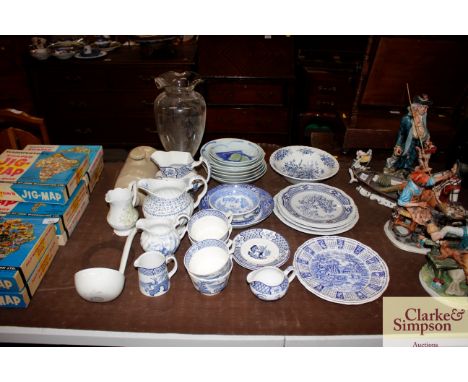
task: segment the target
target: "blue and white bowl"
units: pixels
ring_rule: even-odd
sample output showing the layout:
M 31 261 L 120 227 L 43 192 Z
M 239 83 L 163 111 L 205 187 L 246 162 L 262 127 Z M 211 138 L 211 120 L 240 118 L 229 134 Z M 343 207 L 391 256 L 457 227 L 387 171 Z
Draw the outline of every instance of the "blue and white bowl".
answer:
M 316 148 L 305 146 L 289 146 L 276 150 L 270 157 L 270 164 L 273 169 L 291 183 L 310 182 L 322 181 L 335 175 L 339 169 L 339 164 L 335 157 L 325 151 Z

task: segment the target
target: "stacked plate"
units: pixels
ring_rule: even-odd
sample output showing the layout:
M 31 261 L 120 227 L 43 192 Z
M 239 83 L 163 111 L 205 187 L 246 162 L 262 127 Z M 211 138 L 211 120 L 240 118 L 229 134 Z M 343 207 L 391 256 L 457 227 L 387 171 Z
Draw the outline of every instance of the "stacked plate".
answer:
M 202 209 L 212 208 L 220 210 L 226 214 L 231 214 L 233 217 L 231 224 L 233 228 L 245 228 L 250 227 L 266 219 L 271 213 L 273 209 L 273 199 L 269 193 L 258 187 L 247 184 L 240 184 L 236 185 L 224 184 L 210 189 L 200 203 L 199 208 Z
M 274 210 L 275 215 L 285 224 L 292 228 L 305 233 L 317 235 L 333 235 L 350 230 L 357 222 L 359 218 L 358 210 L 352 198 L 341 190 L 337 188 L 323 184 L 315 183 L 302 183 L 283 188 L 274 198 L 275 205 Z
M 200 152 L 210 165 L 211 171 L 211 177 L 222 183 L 236 184 L 237 183 L 250 183 L 255 181 L 262 177 L 267 170 L 267 165 L 265 161 L 265 153 L 261 147 L 254 143 L 246 140 L 231 138 L 224 138 L 211 141 L 202 146 Z

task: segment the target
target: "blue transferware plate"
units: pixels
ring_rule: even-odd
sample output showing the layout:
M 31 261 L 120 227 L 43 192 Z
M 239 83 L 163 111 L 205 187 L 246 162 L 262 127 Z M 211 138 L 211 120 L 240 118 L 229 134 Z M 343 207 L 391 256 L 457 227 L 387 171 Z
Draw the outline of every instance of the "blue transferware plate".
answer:
M 323 236 L 308 240 L 298 248 L 294 256 L 293 264 L 297 277 L 305 288 L 319 297 L 328 301 L 348 305 L 354 305 L 367 303 L 377 299 L 383 294 L 389 284 L 389 270 L 384 260 L 373 250 L 367 246 L 355 240 L 338 236 Z
M 242 219 L 232 221 L 232 227 L 238 229 L 251 227 L 266 219 L 273 211 L 274 203 L 272 196 L 264 190 L 258 187 L 248 184 L 238 184 L 238 186 L 254 191 L 260 197 L 259 206 L 254 214 L 250 214 Z M 212 208 L 209 203 L 209 199 L 211 195 L 226 187 L 232 187 L 232 185 L 223 184 L 210 189 L 202 199 L 199 205 L 200 209 Z
M 199 153 L 210 162 L 213 162 L 219 165 L 248 167 L 253 165 L 263 159 L 265 154 L 263 150 L 255 143 L 245 140 L 233 138 L 223 138 L 211 141 L 202 146 Z
M 334 176 L 339 171 L 339 164 L 335 157 L 325 151 L 316 148 L 305 146 L 288 146 L 277 150 L 270 155 L 270 164 L 273 169 L 293 184 L 303 182 L 311 182 L 320 181 Z
M 345 225 L 355 217 L 357 208 L 352 198 L 340 189 L 323 184 L 311 183 L 300 183 L 302 184 L 293 185 L 286 188 L 279 192 L 280 210 L 282 209 L 290 219 L 300 224 L 309 224 L 316 228 L 330 228 Z
M 233 257 L 236 262 L 243 267 L 251 270 L 255 270 L 265 266 L 282 266 L 288 259 L 290 254 L 289 245 L 283 236 L 276 232 L 266 229 L 251 229 L 239 233 L 234 239 L 234 250 Z

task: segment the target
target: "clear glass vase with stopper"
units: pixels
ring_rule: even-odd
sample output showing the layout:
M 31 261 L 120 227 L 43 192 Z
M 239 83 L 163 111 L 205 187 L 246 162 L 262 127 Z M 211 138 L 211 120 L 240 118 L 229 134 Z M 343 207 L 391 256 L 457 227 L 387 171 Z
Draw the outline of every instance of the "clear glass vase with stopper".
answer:
M 158 88 L 164 91 L 157 96 L 154 102 L 154 110 L 157 129 L 161 142 L 166 151 L 182 151 L 191 153 L 193 157 L 200 146 L 204 134 L 206 117 L 206 104 L 202 95 L 194 90 L 195 86 L 199 84 L 202 80 L 197 73 L 188 71 L 181 73 L 171 71 L 163 74 L 154 79 Z

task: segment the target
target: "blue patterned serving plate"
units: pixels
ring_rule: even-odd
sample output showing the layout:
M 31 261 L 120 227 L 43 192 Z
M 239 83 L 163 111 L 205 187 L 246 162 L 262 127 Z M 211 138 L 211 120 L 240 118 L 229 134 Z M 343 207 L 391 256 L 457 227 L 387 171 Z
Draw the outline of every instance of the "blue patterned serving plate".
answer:
M 291 183 L 310 182 L 320 181 L 334 176 L 339 171 L 339 164 L 335 157 L 325 151 L 315 148 L 307 146 L 289 146 L 279 149 L 272 153 L 269 160 L 272 168 Z
M 264 151 L 256 144 L 246 140 L 234 138 L 223 138 L 207 142 L 200 150 L 200 154 L 210 162 L 222 166 L 224 165 L 232 167 L 246 167 L 255 166 L 258 162 L 262 161 L 265 155 Z
M 236 229 L 247 228 L 257 224 L 262 221 L 266 219 L 273 211 L 274 203 L 272 196 L 264 190 L 258 187 L 248 184 L 238 184 L 237 186 L 243 187 L 251 191 L 256 192 L 260 199 L 260 202 L 258 210 L 241 220 L 232 221 L 232 226 Z M 210 189 L 200 203 L 198 208 L 203 209 L 212 208 L 209 203 L 209 199 L 212 194 L 219 192 L 222 188 L 232 187 L 232 185 L 223 184 Z
M 316 228 L 333 228 L 346 225 L 356 217 L 357 207 L 351 197 L 339 189 L 325 184 L 309 183 L 303 183 L 290 186 L 282 190 L 276 195 L 279 202 L 279 209 L 287 218 L 301 225 L 310 225 Z
M 281 266 L 288 260 L 290 253 L 289 246 L 285 238 L 278 233 L 267 229 L 251 229 L 239 233 L 234 239 L 234 251 L 233 255 L 234 259 L 238 264 L 247 269 L 254 270 L 266 266 Z
M 336 303 L 350 305 L 364 304 L 375 300 L 383 294 L 387 287 L 390 279 L 388 267 L 383 259 L 373 250 L 367 246 L 355 240 L 337 236 L 323 236 L 308 240 L 299 247 L 295 253 L 293 263 L 296 274 L 299 280 L 306 289 L 325 300 Z

